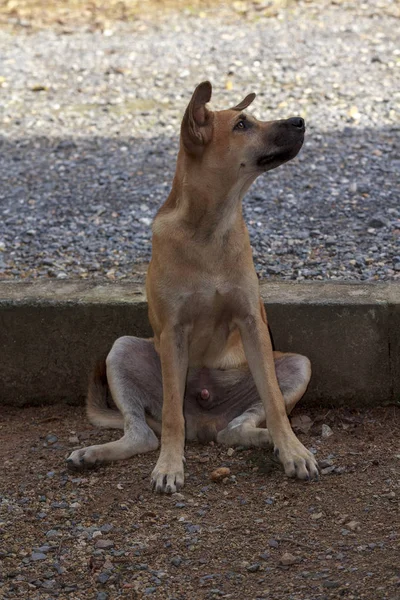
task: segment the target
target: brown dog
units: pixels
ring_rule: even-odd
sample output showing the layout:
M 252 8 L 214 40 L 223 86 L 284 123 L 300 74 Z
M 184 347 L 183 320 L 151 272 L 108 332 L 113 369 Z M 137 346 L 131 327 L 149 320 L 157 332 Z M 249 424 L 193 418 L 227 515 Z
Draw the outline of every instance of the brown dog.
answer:
M 242 214 L 242 199 L 248 188 L 259 175 L 280 165 L 296 156 L 304 142 L 304 120 L 298 117 L 278 121 L 261 122 L 243 112 L 256 97 L 252 93 L 232 109 L 211 112 L 206 105 L 211 99 L 211 83 L 203 82 L 196 88 L 182 121 L 180 149 L 171 193 L 153 221 L 153 252 L 146 283 L 150 319 L 155 339 L 147 340 L 130 337 L 118 338 L 108 356 L 105 366 L 98 371 L 90 385 L 87 408 L 89 419 L 96 425 L 124 428 L 124 436 L 118 441 L 74 451 L 67 461 L 77 467 L 125 458 L 157 448 L 159 442 L 153 431 L 161 432 L 161 453 L 152 474 L 152 482 L 156 491 L 171 493 L 183 486 L 185 429 L 187 439 L 215 440 L 221 443 L 264 446 L 273 444 L 287 475 L 307 479 L 317 477 L 318 472 L 315 458 L 294 435 L 287 416 L 306 389 L 311 373 L 309 361 L 303 356 L 273 352 L 247 230 Z M 120 413 L 107 407 L 107 383 Z M 259 426 L 266 422 L 268 429 Z

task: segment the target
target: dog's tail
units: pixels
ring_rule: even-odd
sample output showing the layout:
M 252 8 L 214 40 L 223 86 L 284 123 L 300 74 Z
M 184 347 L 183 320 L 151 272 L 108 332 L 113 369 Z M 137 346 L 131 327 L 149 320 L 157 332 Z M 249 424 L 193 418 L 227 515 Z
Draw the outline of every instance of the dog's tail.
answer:
M 109 428 L 124 429 L 124 424 L 122 415 L 116 408 L 112 400 L 107 381 L 106 364 L 105 359 L 98 362 L 90 378 L 86 403 L 86 410 L 89 421 L 95 426 Z

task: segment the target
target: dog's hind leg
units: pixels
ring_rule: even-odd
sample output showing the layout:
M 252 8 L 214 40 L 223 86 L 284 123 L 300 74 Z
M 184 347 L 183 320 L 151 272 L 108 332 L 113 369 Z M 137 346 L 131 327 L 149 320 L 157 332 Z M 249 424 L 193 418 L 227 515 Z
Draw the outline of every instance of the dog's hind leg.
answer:
M 218 432 L 217 437 L 217 442 L 223 444 L 232 446 L 236 445 L 265 447 L 272 446 L 272 439 L 268 429 L 259 426 L 265 423 L 265 412 L 252 377 L 250 373 L 239 383 L 243 397 L 254 397 L 254 403 L 240 415 L 232 420 L 225 429 Z M 295 354 L 284 354 L 276 352 L 274 356 L 275 368 L 279 386 L 284 397 L 287 415 L 291 412 L 297 402 L 303 395 L 309 382 L 311 374 L 310 362 L 306 357 Z
M 231 421 L 226 428 L 218 432 L 217 437 L 217 443 L 230 446 L 261 447 L 269 447 L 272 443 L 272 439 L 267 429 L 259 426 L 265 421 L 265 414 L 261 401 Z
M 100 463 L 126 459 L 134 455 L 158 449 L 159 442 L 154 432 L 150 427 L 148 422 L 155 426 L 157 422 L 161 422 L 162 399 L 162 387 L 160 362 L 152 341 L 138 338 L 125 336 L 116 341 L 106 359 L 107 382 L 114 401 L 120 412 L 123 420 L 124 435 L 119 440 L 100 445 L 96 445 L 74 451 L 67 460 L 69 466 L 79 468 L 89 467 Z M 118 426 L 118 417 L 119 413 L 100 406 L 101 400 L 91 399 L 89 393 L 88 408 L 88 416 L 93 423 L 113 427 Z

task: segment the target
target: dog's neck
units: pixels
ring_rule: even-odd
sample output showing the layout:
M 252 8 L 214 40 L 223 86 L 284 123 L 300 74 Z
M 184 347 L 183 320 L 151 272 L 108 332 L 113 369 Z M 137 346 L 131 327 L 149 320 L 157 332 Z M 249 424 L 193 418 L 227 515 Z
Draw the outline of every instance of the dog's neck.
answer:
M 251 176 L 238 178 L 235 174 L 222 177 L 217 169 L 210 169 L 210 165 L 203 165 L 200 161 L 196 161 L 196 168 L 193 168 L 192 158 L 183 155 L 182 150 L 178 158 L 177 167 L 170 195 L 158 214 L 173 212 L 176 225 L 193 230 L 195 237 L 210 240 L 211 238 L 224 239 L 228 233 L 237 230 L 242 231 L 244 224 L 242 212 L 242 199 L 256 176 Z

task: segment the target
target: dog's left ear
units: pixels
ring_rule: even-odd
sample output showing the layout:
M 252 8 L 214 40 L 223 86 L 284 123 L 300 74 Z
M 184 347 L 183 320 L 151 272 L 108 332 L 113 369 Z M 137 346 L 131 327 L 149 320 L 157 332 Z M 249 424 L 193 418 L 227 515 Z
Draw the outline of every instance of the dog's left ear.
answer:
M 239 111 L 239 112 L 246 109 L 254 100 L 256 96 L 256 94 L 254 93 L 250 93 L 252 94 L 247 95 L 239 104 L 232 108 L 232 110 Z
M 206 104 L 211 100 L 212 88 L 210 81 L 204 81 L 198 85 L 194 92 L 184 115 L 181 127 L 181 134 L 183 143 L 187 151 L 194 154 L 198 154 L 207 143 L 211 140 L 213 125 L 213 112 L 207 109 Z

